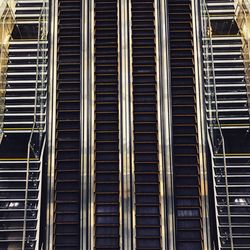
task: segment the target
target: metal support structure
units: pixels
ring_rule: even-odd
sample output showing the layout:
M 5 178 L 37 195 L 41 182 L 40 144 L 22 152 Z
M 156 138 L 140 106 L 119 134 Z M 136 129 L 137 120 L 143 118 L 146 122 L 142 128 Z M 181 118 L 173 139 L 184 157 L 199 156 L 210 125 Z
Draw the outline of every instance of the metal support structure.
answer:
M 89 48 L 89 55 L 90 53 L 89 60 L 90 64 L 89 69 L 89 81 L 90 85 L 89 100 L 89 114 L 88 118 L 89 122 L 89 155 L 90 159 L 88 169 L 89 169 L 88 174 L 88 193 L 89 199 L 88 203 L 89 207 L 88 209 L 89 231 L 89 244 L 88 246 L 90 250 L 94 250 L 94 174 L 95 170 L 94 166 L 95 166 L 94 160 L 95 154 L 94 135 L 95 131 L 94 122 L 94 105 L 95 107 L 94 100 L 94 61 L 95 63 L 94 54 L 94 13 L 95 15 L 94 6 L 94 1 L 89 1 L 89 19 L 90 17 L 89 26 L 89 37 L 90 41 Z
M 37 58 L 35 86 L 34 108 L 33 125 L 31 130 L 30 137 L 28 143 L 27 154 L 27 158 L 26 181 L 25 193 L 24 216 L 23 234 L 22 245 L 22 250 L 25 250 L 26 239 L 27 219 L 28 199 L 30 171 L 30 162 L 31 152 L 32 150 L 36 158 L 38 153 L 37 150 L 40 150 L 41 144 L 43 142 L 39 141 L 43 138 L 38 139 L 38 145 L 35 145 L 37 142 L 33 140 L 35 140 L 34 135 L 36 136 L 38 135 L 34 134 L 35 129 L 39 129 L 39 124 L 37 127 L 37 117 L 38 113 L 37 106 L 39 101 L 38 98 L 40 99 L 38 95 L 38 88 L 40 87 L 38 83 L 39 79 L 41 82 L 41 86 L 44 82 L 44 67 L 43 65 L 41 70 L 39 66 L 40 62 L 40 54 L 41 50 L 40 45 L 40 40 L 44 39 L 47 35 L 47 28 L 46 11 L 45 6 L 46 8 L 46 3 L 44 0 L 42 7 L 41 13 L 39 17 L 38 24 L 37 47 Z M 42 64 L 44 64 L 44 59 L 42 54 Z M 44 159 L 40 159 L 41 161 Z M 37 136 L 41 137 L 40 135 Z M 43 46 L 42 49 L 43 51 Z
M 197 48 L 194 50 L 195 70 L 196 92 L 197 106 L 196 104 L 198 116 L 197 117 L 198 122 L 197 125 L 198 130 L 199 152 L 200 170 L 201 190 L 202 216 L 204 245 L 204 249 L 211 249 L 211 239 L 209 211 L 208 183 L 207 170 L 208 165 L 207 164 L 206 147 L 207 149 L 206 126 L 206 122 L 205 113 L 206 109 L 204 106 L 205 102 L 204 98 L 203 77 L 203 70 L 202 63 L 203 65 L 202 46 L 202 16 L 201 10 L 203 6 L 201 5 L 199 0 L 193 0 L 192 3 L 193 30 L 194 47 Z
M 82 15 L 84 18 L 84 22 L 82 22 L 82 35 L 81 33 L 82 40 L 81 45 L 82 49 L 81 60 L 82 64 L 81 71 L 81 96 L 82 94 L 81 103 L 81 142 L 82 140 L 81 149 L 81 184 L 82 182 L 81 191 L 81 228 L 81 237 L 82 237 L 80 249 L 88 249 L 89 243 L 88 238 L 89 240 L 90 219 L 88 212 L 89 206 L 88 184 L 89 162 L 90 155 L 89 154 L 89 149 L 90 133 L 89 129 L 90 125 L 88 117 L 90 113 L 89 94 L 90 93 L 89 86 L 90 83 L 89 74 L 86 74 L 89 70 L 91 63 L 89 60 L 90 56 L 89 49 L 90 44 L 89 35 L 89 23 L 90 19 L 89 8 L 89 4 L 90 4 L 88 0 L 82 0 Z
M 244 138 L 248 136 L 249 117 L 247 105 L 248 105 L 244 67 L 241 52 L 242 45 L 241 38 L 237 33 L 237 26 L 234 19 L 234 3 L 226 0 L 217 4 L 209 0 L 203 2 L 203 14 L 204 19 L 203 26 L 203 40 L 205 71 L 204 69 L 205 83 L 205 90 L 208 133 L 208 139 L 212 161 L 212 167 L 214 190 L 214 198 L 216 217 L 219 250 L 230 249 L 247 249 L 250 245 L 247 234 L 244 233 L 246 226 L 250 223 L 247 221 L 249 202 L 246 191 L 250 183 L 248 179 L 249 157 L 249 147 Z M 229 142 L 234 140 L 233 145 Z M 232 139 L 235 135 L 237 139 Z
M 120 71 L 120 130 L 120 140 L 121 162 L 121 183 L 120 188 L 123 192 L 121 202 L 120 215 L 121 213 L 121 243 L 121 249 L 131 250 L 133 245 L 132 238 L 132 214 L 131 197 L 133 196 L 131 192 L 131 177 L 130 173 L 131 159 L 131 146 L 132 140 L 131 136 L 130 123 L 132 115 L 130 108 L 130 104 L 131 78 L 130 72 L 131 74 L 129 39 L 129 25 L 130 21 L 128 20 L 130 1 L 119 0 L 120 12 L 120 25 L 119 23 L 120 31 Z
M 133 89 L 132 85 L 133 77 L 133 66 L 132 55 L 133 49 L 131 40 L 132 38 L 132 4 L 131 0 L 129 1 L 128 2 L 128 30 L 129 34 L 128 41 L 128 46 L 129 60 L 128 58 L 129 66 L 129 86 L 128 93 L 129 99 L 128 97 L 129 104 L 128 102 L 129 110 L 129 126 L 128 136 L 130 139 L 130 165 L 128 170 L 128 174 L 130 181 L 130 190 L 131 200 L 129 201 L 131 205 L 131 230 L 130 234 L 131 240 L 131 249 L 134 250 L 136 246 L 136 241 L 135 234 L 136 228 L 135 224 L 136 218 L 135 212 L 136 214 L 134 203 L 135 205 L 135 188 L 133 184 L 135 181 L 135 177 L 134 173 L 135 171 L 135 167 L 134 160 L 135 160 L 133 152 L 134 152 L 134 148 L 133 119 L 133 111 L 134 113 L 133 104 Z
M 219 138 L 214 138 L 208 137 L 209 143 L 213 147 L 217 145 L 213 145 L 213 143 L 214 139 L 219 141 L 219 147 L 222 147 L 223 161 L 224 168 L 225 174 L 226 196 L 227 202 L 226 201 L 227 207 L 227 213 L 228 215 L 229 229 L 230 245 L 232 250 L 234 249 L 232 234 L 231 209 L 230 211 L 229 200 L 229 191 L 228 184 L 227 169 L 226 154 L 225 143 L 223 133 L 221 127 L 218 110 L 218 103 L 217 96 L 215 72 L 214 61 L 213 49 L 212 38 L 212 28 L 209 13 L 206 7 L 206 3 L 205 2 L 203 6 L 205 13 L 207 16 L 208 27 L 204 27 L 205 31 L 204 30 L 205 35 L 205 39 L 207 39 L 206 34 L 208 35 L 210 51 L 211 55 L 211 61 L 212 81 L 213 88 L 210 96 L 214 96 L 215 108 L 215 115 L 216 123 L 218 124 L 219 134 Z M 205 73 L 208 73 L 208 69 L 207 72 Z
M 163 64 L 162 63 L 162 53 L 166 52 L 166 48 L 163 48 L 162 52 L 162 44 L 165 47 L 161 40 L 166 38 L 162 36 L 162 30 L 160 25 L 161 19 L 161 10 L 162 6 L 158 0 L 155 0 L 154 4 L 155 6 L 155 25 L 156 47 L 156 77 L 157 85 L 156 89 L 157 93 L 157 102 L 158 138 L 158 146 L 159 168 L 159 194 L 160 196 L 159 201 L 160 205 L 161 225 L 161 245 L 162 249 L 166 249 L 168 245 L 167 235 L 168 231 L 168 219 L 169 217 L 167 213 L 166 202 L 170 201 L 166 197 L 171 194 L 167 193 L 166 184 L 166 173 L 167 169 L 166 166 L 167 164 L 171 165 L 170 155 L 165 155 L 166 151 L 165 146 L 166 140 L 170 134 L 166 135 L 165 132 L 166 125 L 161 121 L 166 121 L 166 115 L 161 108 L 168 109 L 168 106 L 163 108 L 164 101 L 161 91 L 161 90 L 165 88 L 161 85 L 167 84 L 166 79 L 162 78 L 163 77 L 162 71 L 166 71 L 166 67 L 162 68 Z M 163 23 L 163 30 L 165 27 L 166 23 Z M 167 59 L 164 57 L 163 61 Z M 165 53 L 164 56 L 168 56 Z M 163 137 L 167 135 L 167 138 Z M 169 112 L 168 115 L 170 117 Z
M 159 91 L 161 94 L 160 100 L 161 106 L 160 111 L 161 115 L 162 127 L 162 133 L 163 173 L 163 182 L 165 193 L 165 214 L 165 221 L 164 225 L 165 229 L 166 248 L 171 249 L 175 249 L 175 220 L 174 209 L 173 186 L 173 173 L 172 150 L 172 142 L 171 111 L 171 91 L 170 82 L 171 84 L 170 68 L 169 41 L 167 37 L 169 33 L 168 20 L 168 7 L 166 1 L 158 1 L 159 34 L 159 50 L 158 52 L 160 68 L 159 70 L 160 74 L 160 84 Z
M 57 38 L 58 30 L 58 0 L 51 1 L 50 10 L 50 22 L 50 34 L 49 41 L 51 46 L 50 53 L 49 81 L 50 83 L 49 87 L 48 110 L 48 168 L 47 172 L 48 177 L 47 184 L 47 212 L 46 235 L 46 250 L 53 249 L 53 238 L 54 216 L 54 203 L 55 179 L 54 181 L 55 175 L 55 148 L 56 114 L 56 95 L 57 73 L 57 52 L 58 36 Z
M 0 208 L 3 212 L 2 223 L 0 227 L 3 236 L 0 241 L 0 248 L 34 249 L 38 249 L 40 242 L 41 193 L 42 183 L 43 158 L 46 139 L 45 133 L 46 129 L 46 111 L 45 111 L 47 95 L 47 58 L 48 10 L 47 1 L 30 1 L 18 0 L 16 6 L 15 19 L 14 28 L 12 32 L 8 50 L 9 58 L 6 75 L 6 89 L 4 100 L 6 109 L 4 114 L 3 129 L 5 135 L 0 146 L 0 173 L 1 177 L 0 188 Z M 26 29 L 28 24 L 21 21 L 24 17 L 32 21 L 30 25 L 33 25 L 33 32 L 27 34 Z M 28 7 L 31 2 L 36 8 L 32 9 Z

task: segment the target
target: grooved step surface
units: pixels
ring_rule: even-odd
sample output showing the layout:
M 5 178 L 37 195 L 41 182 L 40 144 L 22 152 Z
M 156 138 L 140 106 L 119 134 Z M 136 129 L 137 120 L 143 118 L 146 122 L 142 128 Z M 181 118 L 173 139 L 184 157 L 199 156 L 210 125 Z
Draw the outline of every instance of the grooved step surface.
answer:
M 198 143 L 197 124 L 196 101 L 194 70 L 194 65 L 192 35 L 192 13 L 190 0 L 170 0 L 168 4 L 169 12 L 170 42 L 171 72 L 172 108 L 173 133 L 174 189 L 176 228 L 176 246 L 177 250 L 199 250 L 203 249 L 201 208 L 201 199 L 200 188 Z
M 119 96 L 118 83 L 119 79 L 118 72 L 118 17 L 117 0 L 109 0 L 108 2 L 100 0 L 94 0 L 95 5 L 94 9 L 95 13 L 95 38 L 94 42 L 95 50 L 95 124 L 95 164 L 94 211 L 95 218 L 94 225 L 95 230 L 94 235 L 94 246 L 96 250 L 108 249 L 116 250 L 120 249 L 120 186 L 119 139 L 119 107 L 118 100 Z
M 159 181 L 158 137 L 157 100 L 156 58 L 156 42 L 155 11 L 154 0 L 148 0 L 144 1 L 136 0 L 131 0 L 132 26 L 132 63 L 133 79 L 132 83 L 133 93 L 133 125 L 134 163 L 135 177 L 134 184 L 135 208 L 136 244 L 135 248 L 139 250 L 152 249 L 162 249 L 161 240 L 162 239 L 161 230 L 160 198 Z
M 58 19 L 58 26 L 57 77 L 57 93 L 56 100 L 57 104 L 56 117 L 56 152 L 55 175 L 55 193 L 54 216 L 54 240 L 53 249 L 68 249 L 77 250 L 80 246 L 80 193 L 81 189 L 80 184 L 80 97 L 80 37 L 81 4 L 81 0 L 69 1 L 71 0 L 59 0 Z

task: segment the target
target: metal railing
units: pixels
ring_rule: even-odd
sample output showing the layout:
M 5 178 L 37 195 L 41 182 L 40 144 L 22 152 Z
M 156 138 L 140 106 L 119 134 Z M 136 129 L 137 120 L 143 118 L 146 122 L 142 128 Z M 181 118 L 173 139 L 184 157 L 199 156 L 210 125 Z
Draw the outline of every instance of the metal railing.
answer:
M 250 6 L 247 7 L 244 0 L 237 1 L 237 3 L 235 9 L 236 17 L 236 22 L 240 31 L 242 35 L 243 44 L 242 49 L 243 57 L 245 69 L 245 77 L 247 93 L 247 103 L 249 115 L 249 120 L 250 118 L 250 41 L 246 38 L 246 34 L 244 34 L 243 26 L 245 23 L 245 27 L 247 30 L 247 24 L 250 25 L 250 14 L 249 10 Z M 250 28 L 249 26 L 248 29 Z
M 203 24 L 202 31 L 203 39 L 204 55 L 206 62 L 206 69 L 205 73 L 207 84 L 206 90 L 208 93 L 208 114 L 209 118 L 208 127 L 208 138 L 210 145 L 211 143 L 213 157 L 216 154 L 222 154 L 223 159 L 225 184 L 226 196 L 226 202 L 228 219 L 229 233 L 228 237 L 230 238 L 230 248 L 233 250 L 234 248 L 233 236 L 232 227 L 231 213 L 230 204 L 229 194 L 228 179 L 227 164 L 225 143 L 218 110 L 219 110 L 217 97 L 216 82 L 215 72 L 214 57 L 213 49 L 212 32 L 212 27 L 209 12 L 205 0 L 202 0 L 202 12 Z M 216 214 L 218 213 L 216 207 Z M 215 110 L 215 112 L 212 111 Z
M 8 53 L 8 44 L 11 34 L 12 30 L 10 29 L 9 25 L 14 25 L 14 18 L 15 20 L 14 14 L 7 1 L 6 6 L 6 8 L 4 12 L 4 16 L 1 19 L 1 31 L 2 33 L 1 38 L 1 42 L 0 63 L 0 113 L 0 145 L 1 143 L 4 135 L 3 128 L 4 124 L 5 104 L 5 98 L 7 79 L 7 73 Z
M 40 156 L 40 161 L 42 161 L 40 153 L 41 153 L 44 138 L 43 127 L 42 123 L 40 121 L 44 119 L 43 112 L 45 104 L 45 100 L 42 98 L 43 92 L 38 89 L 44 89 L 45 85 L 46 77 L 46 43 L 42 42 L 47 39 L 48 27 L 48 15 L 47 0 L 43 0 L 42 8 L 40 14 L 38 24 L 37 49 L 36 73 L 35 86 L 34 110 L 33 119 L 33 124 L 30 135 L 28 143 L 27 152 L 26 180 L 25 193 L 24 216 L 23 229 L 22 246 L 22 250 L 25 250 L 26 239 L 27 219 L 28 201 L 29 187 L 29 183 L 30 175 L 29 177 L 31 156 L 32 154 L 38 160 Z M 37 241 L 37 245 L 39 244 Z

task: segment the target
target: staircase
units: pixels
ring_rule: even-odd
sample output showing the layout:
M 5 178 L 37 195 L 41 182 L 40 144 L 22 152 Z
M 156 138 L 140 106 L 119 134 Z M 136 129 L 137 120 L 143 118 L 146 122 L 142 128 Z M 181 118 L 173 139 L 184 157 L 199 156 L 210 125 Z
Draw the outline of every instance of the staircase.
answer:
M 191 1 L 187 0 L 183 1 L 170 0 L 168 4 L 169 15 L 170 41 L 171 79 L 173 136 L 173 158 L 175 218 L 176 249 L 201 250 L 204 246 L 202 235 L 203 231 L 201 208 L 200 169 L 198 141 L 197 120 L 196 97 L 196 92 L 194 66 L 194 56 L 193 37 Z
M 80 163 L 81 159 L 80 144 L 80 46 L 81 42 L 80 40 L 81 0 L 59 0 L 58 5 L 58 32 L 57 36 L 58 40 L 57 59 L 56 111 L 56 118 L 55 145 L 56 149 L 54 181 L 55 182 L 54 199 L 54 216 L 53 249 L 65 249 L 76 250 L 80 248 L 80 202 L 81 198 L 80 173 Z
M 95 229 L 94 242 L 95 249 L 120 249 L 120 239 L 121 205 L 120 200 L 121 196 L 120 181 L 120 144 L 119 140 L 120 136 L 119 113 L 119 92 L 118 53 L 118 4 L 117 0 L 112 0 L 108 2 L 103 2 L 99 0 L 95 0 L 95 5 L 94 9 L 95 13 L 95 81 L 95 116 L 94 120 L 95 124 L 95 133 L 94 138 L 95 142 L 95 164 L 94 213 L 95 217 L 94 226 Z
M 249 216 L 250 212 L 249 208 L 250 202 L 249 192 L 250 180 L 249 176 L 250 170 L 249 117 L 249 107 L 247 96 L 244 65 L 242 53 L 242 39 L 238 33 L 238 28 L 234 19 L 234 3 L 230 1 L 207 1 L 208 10 L 207 15 L 210 20 L 208 29 L 212 29 L 211 36 L 204 36 L 205 78 L 205 88 L 209 144 L 211 153 L 213 181 L 214 185 L 214 203 L 216 215 L 218 246 L 220 250 L 232 249 L 249 249 L 250 244 Z
M 12 35 L 12 39 L 9 46 L 9 58 L 7 72 L 7 80 L 5 102 L 5 111 L 3 129 L 4 137 L 0 146 L 0 249 L 39 249 L 41 202 L 41 192 L 44 148 L 45 146 L 46 114 L 45 109 L 46 105 L 47 77 L 47 21 L 46 2 L 40 1 L 37 8 L 29 10 L 29 5 L 36 1 L 19 0 L 17 6 L 16 11 L 17 17 Z M 43 32 L 38 32 L 38 25 L 33 25 L 33 31 L 30 33 L 25 32 L 29 27 L 24 23 L 19 23 L 19 17 L 23 17 L 28 10 L 27 18 L 37 23 L 43 21 L 43 25 L 39 26 L 41 30 L 43 26 Z
M 133 163 L 132 170 L 135 177 L 133 185 L 134 194 L 135 224 L 135 248 L 139 250 L 142 249 L 162 249 L 161 222 L 162 224 L 159 172 L 160 167 L 159 158 L 159 150 L 158 103 L 158 88 L 156 60 L 156 25 L 155 20 L 156 10 L 156 6 L 153 0 L 142 1 L 138 0 L 132 0 L 131 3 L 132 32 L 131 36 L 132 48 L 132 93 L 133 103 L 132 107 L 133 113 Z

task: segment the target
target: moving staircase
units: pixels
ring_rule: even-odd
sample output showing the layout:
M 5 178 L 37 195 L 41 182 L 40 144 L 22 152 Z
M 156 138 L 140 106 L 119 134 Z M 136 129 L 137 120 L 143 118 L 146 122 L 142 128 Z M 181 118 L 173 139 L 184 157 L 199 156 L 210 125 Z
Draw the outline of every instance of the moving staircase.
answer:
M 109 0 L 108 2 L 100 0 L 94 0 L 95 36 L 94 44 L 95 50 L 95 73 L 94 92 L 95 96 L 94 99 L 95 103 L 94 110 L 95 115 L 94 118 L 95 123 L 94 132 L 95 155 L 94 164 L 95 169 L 94 180 L 94 226 L 95 230 L 94 235 L 94 245 L 95 249 L 120 249 L 120 198 L 121 194 L 120 183 L 120 167 L 119 140 L 120 136 L 119 125 L 119 99 L 118 49 L 118 0 Z
M 170 35 L 171 84 L 172 100 L 173 143 L 174 200 L 175 204 L 176 232 L 176 249 L 181 249 L 198 250 L 203 249 L 203 242 L 202 233 L 203 227 L 202 223 L 201 206 L 200 173 L 198 140 L 197 119 L 196 98 L 194 72 L 194 52 L 192 26 L 192 16 L 191 1 L 187 0 L 170 0 L 168 3 Z
M 160 198 L 159 175 L 158 136 L 158 114 L 157 109 L 158 107 L 156 61 L 156 35 L 155 16 L 156 12 L 154 0 L 139 1 L 141 0 L 131 0 L 132 34 L 132 77 L 133 103 L 132 107 L 133 113 L 133 126 L 134 170 L 135 179 L 134 183 L 135 209 L 135 232 L 136 236 L 135 245 L 135 249 L 162 249 L 161 240 L 161 209 Z
M 56 143 L 55 176 L 54 233 L 53 249 L 64 249 L 77 250 L 80 246 L 80 194 L 81 190 L 80 183 L 80 162 L 81 158 L 80 145 L 80 52 L 80 42 L 81 0 L 59 0 L 58 7 L 58 39 L 57 62 L 57 75 L 56 114 Z

